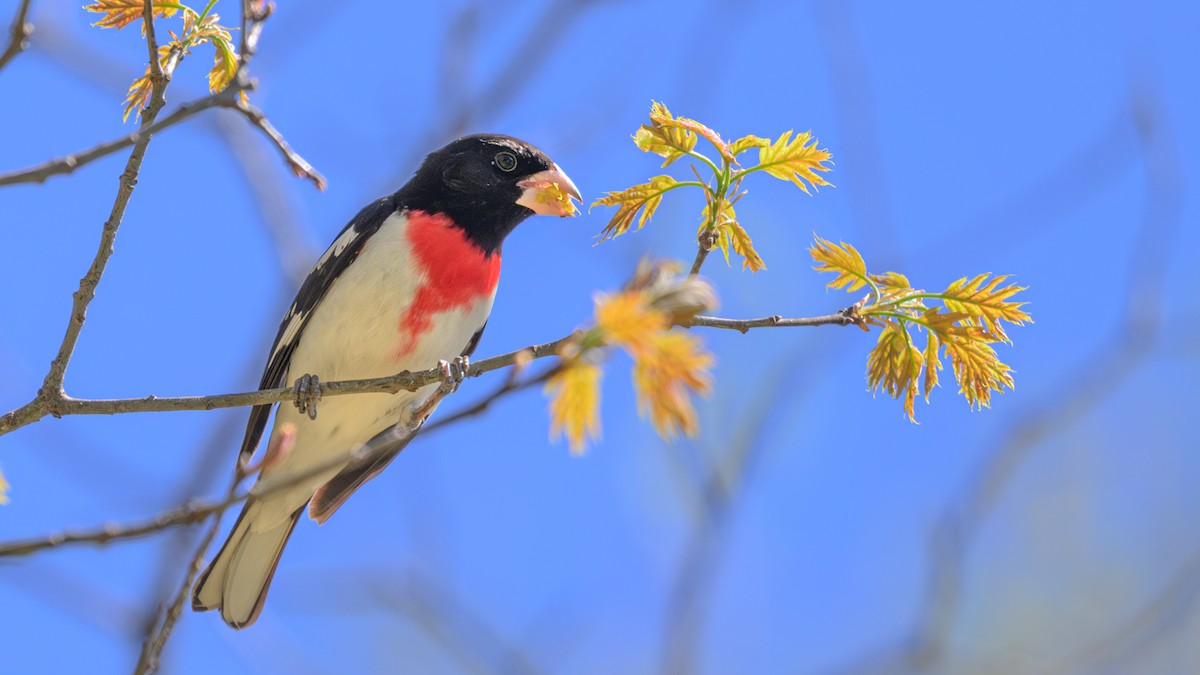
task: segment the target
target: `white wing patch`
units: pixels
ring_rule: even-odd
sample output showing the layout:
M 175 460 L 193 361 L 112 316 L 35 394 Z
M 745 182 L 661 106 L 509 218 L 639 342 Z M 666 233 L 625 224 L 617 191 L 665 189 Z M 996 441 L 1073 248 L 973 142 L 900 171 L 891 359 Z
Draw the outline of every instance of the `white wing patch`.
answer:
M 299 311 L 298 313 L 295 304 L 289 310 L 285 320 L 286 326 L 281 333 L 271 354 L 272 359 L 281 351 L 287 347 L 292 346 L 301 329 L 306 323 L 309 312 Z
M 325 265 L 330 259 L 341 254 L 353 241 L 360 234 L 352 227 L 347 227 L 327 249 L 318 260 L 314 266 L 314 269 L 318 269 Z

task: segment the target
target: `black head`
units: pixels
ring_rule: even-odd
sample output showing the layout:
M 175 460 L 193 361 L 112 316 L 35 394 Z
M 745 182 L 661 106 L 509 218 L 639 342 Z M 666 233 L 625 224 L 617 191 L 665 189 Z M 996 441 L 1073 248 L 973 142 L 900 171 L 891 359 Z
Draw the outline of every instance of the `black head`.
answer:
M 534 146 L 512 137 L 492 134 L 480 134 L 460 138 L 429 155 L 410 181 L 394 195 L 399 207 L 445 214 L 487 253 L 498 251 L 505 237 L 522 221 L 535 213 L 564 216 L 574 214 L 574 208 L 555 196 L 568 195 L 581 199 L 578 191 L 568 177 L 543 153 Z M 548 186 L 555 186 L 558 192 L 547 194 Z

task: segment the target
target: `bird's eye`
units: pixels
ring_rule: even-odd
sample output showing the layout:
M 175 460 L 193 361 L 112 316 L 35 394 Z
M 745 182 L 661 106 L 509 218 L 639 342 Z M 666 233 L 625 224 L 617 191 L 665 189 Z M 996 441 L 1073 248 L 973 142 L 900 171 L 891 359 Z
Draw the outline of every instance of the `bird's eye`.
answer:
M 517 165 L 517 158 L 513 153 L 506 151 L 501 151 L 495 155 L 494 160 L 495 165 L 503 171 L 506 172 L 510 172 L 516 169 Z

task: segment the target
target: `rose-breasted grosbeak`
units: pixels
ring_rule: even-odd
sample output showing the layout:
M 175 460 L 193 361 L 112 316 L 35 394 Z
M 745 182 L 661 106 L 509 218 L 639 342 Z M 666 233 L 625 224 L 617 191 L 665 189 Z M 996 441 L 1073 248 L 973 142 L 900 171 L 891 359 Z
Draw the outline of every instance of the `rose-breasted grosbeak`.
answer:
M 394 194 L 377 200 L 359 212 L 315 264 L 282 321 L 259 387 L 279 387 L 302 375 L 338 380 L 379 377 L 405 370 L 420 370 L 474 352 L 487 322 L 499 280 L 502 240 L 521 222 L 533 214 L 573 215 L 568 195 L 580 200 L 578 189 L 546 155 L 531 145 L 505 135 L 478 135 L 461 138 L 430 154 L 410 181 Z M 439 386 L 436 382 L 415 392 L 330 397 L 320 404 L 320 414 L 309 420 L 301 406 L 280 405 L 259 479 L 278 480 L 316 469 L 345 455 L 348 460 L 292 485 L 247 500 L 227 540 L 198 581 L 193 594 L 194 610 L 220 609 L 223 621 L 238 629 L 256 621 L 285 544 L 307 504 L 310 517 L 322 524 L 362 484 L 379 473 L 404 446 L 394 447 L 382 455 L 353 459 L 349 453 L 390 429 L 428 399 Z M 258 445 L 273 406 L 261 405 L 251 410 L 239 461 L 243 467 Z

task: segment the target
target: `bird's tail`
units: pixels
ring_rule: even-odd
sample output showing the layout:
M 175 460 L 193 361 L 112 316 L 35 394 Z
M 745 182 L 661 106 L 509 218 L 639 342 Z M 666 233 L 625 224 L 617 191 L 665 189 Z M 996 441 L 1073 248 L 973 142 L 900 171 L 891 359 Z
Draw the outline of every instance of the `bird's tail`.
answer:
M 269 519 L 261 517 L 264 505 L 261 500 L 251 498 L 245 505 L 226 542 L 200 577 L 193 591 L 192 606 L 197 611 L 220 609 L 222 618 L 228 625 L 236 629 L 246 628 L 255 621 L 262 609 L 269 586 L 286 543 L 303 509 L 303 505 L 289 516 L 264 528 Z

